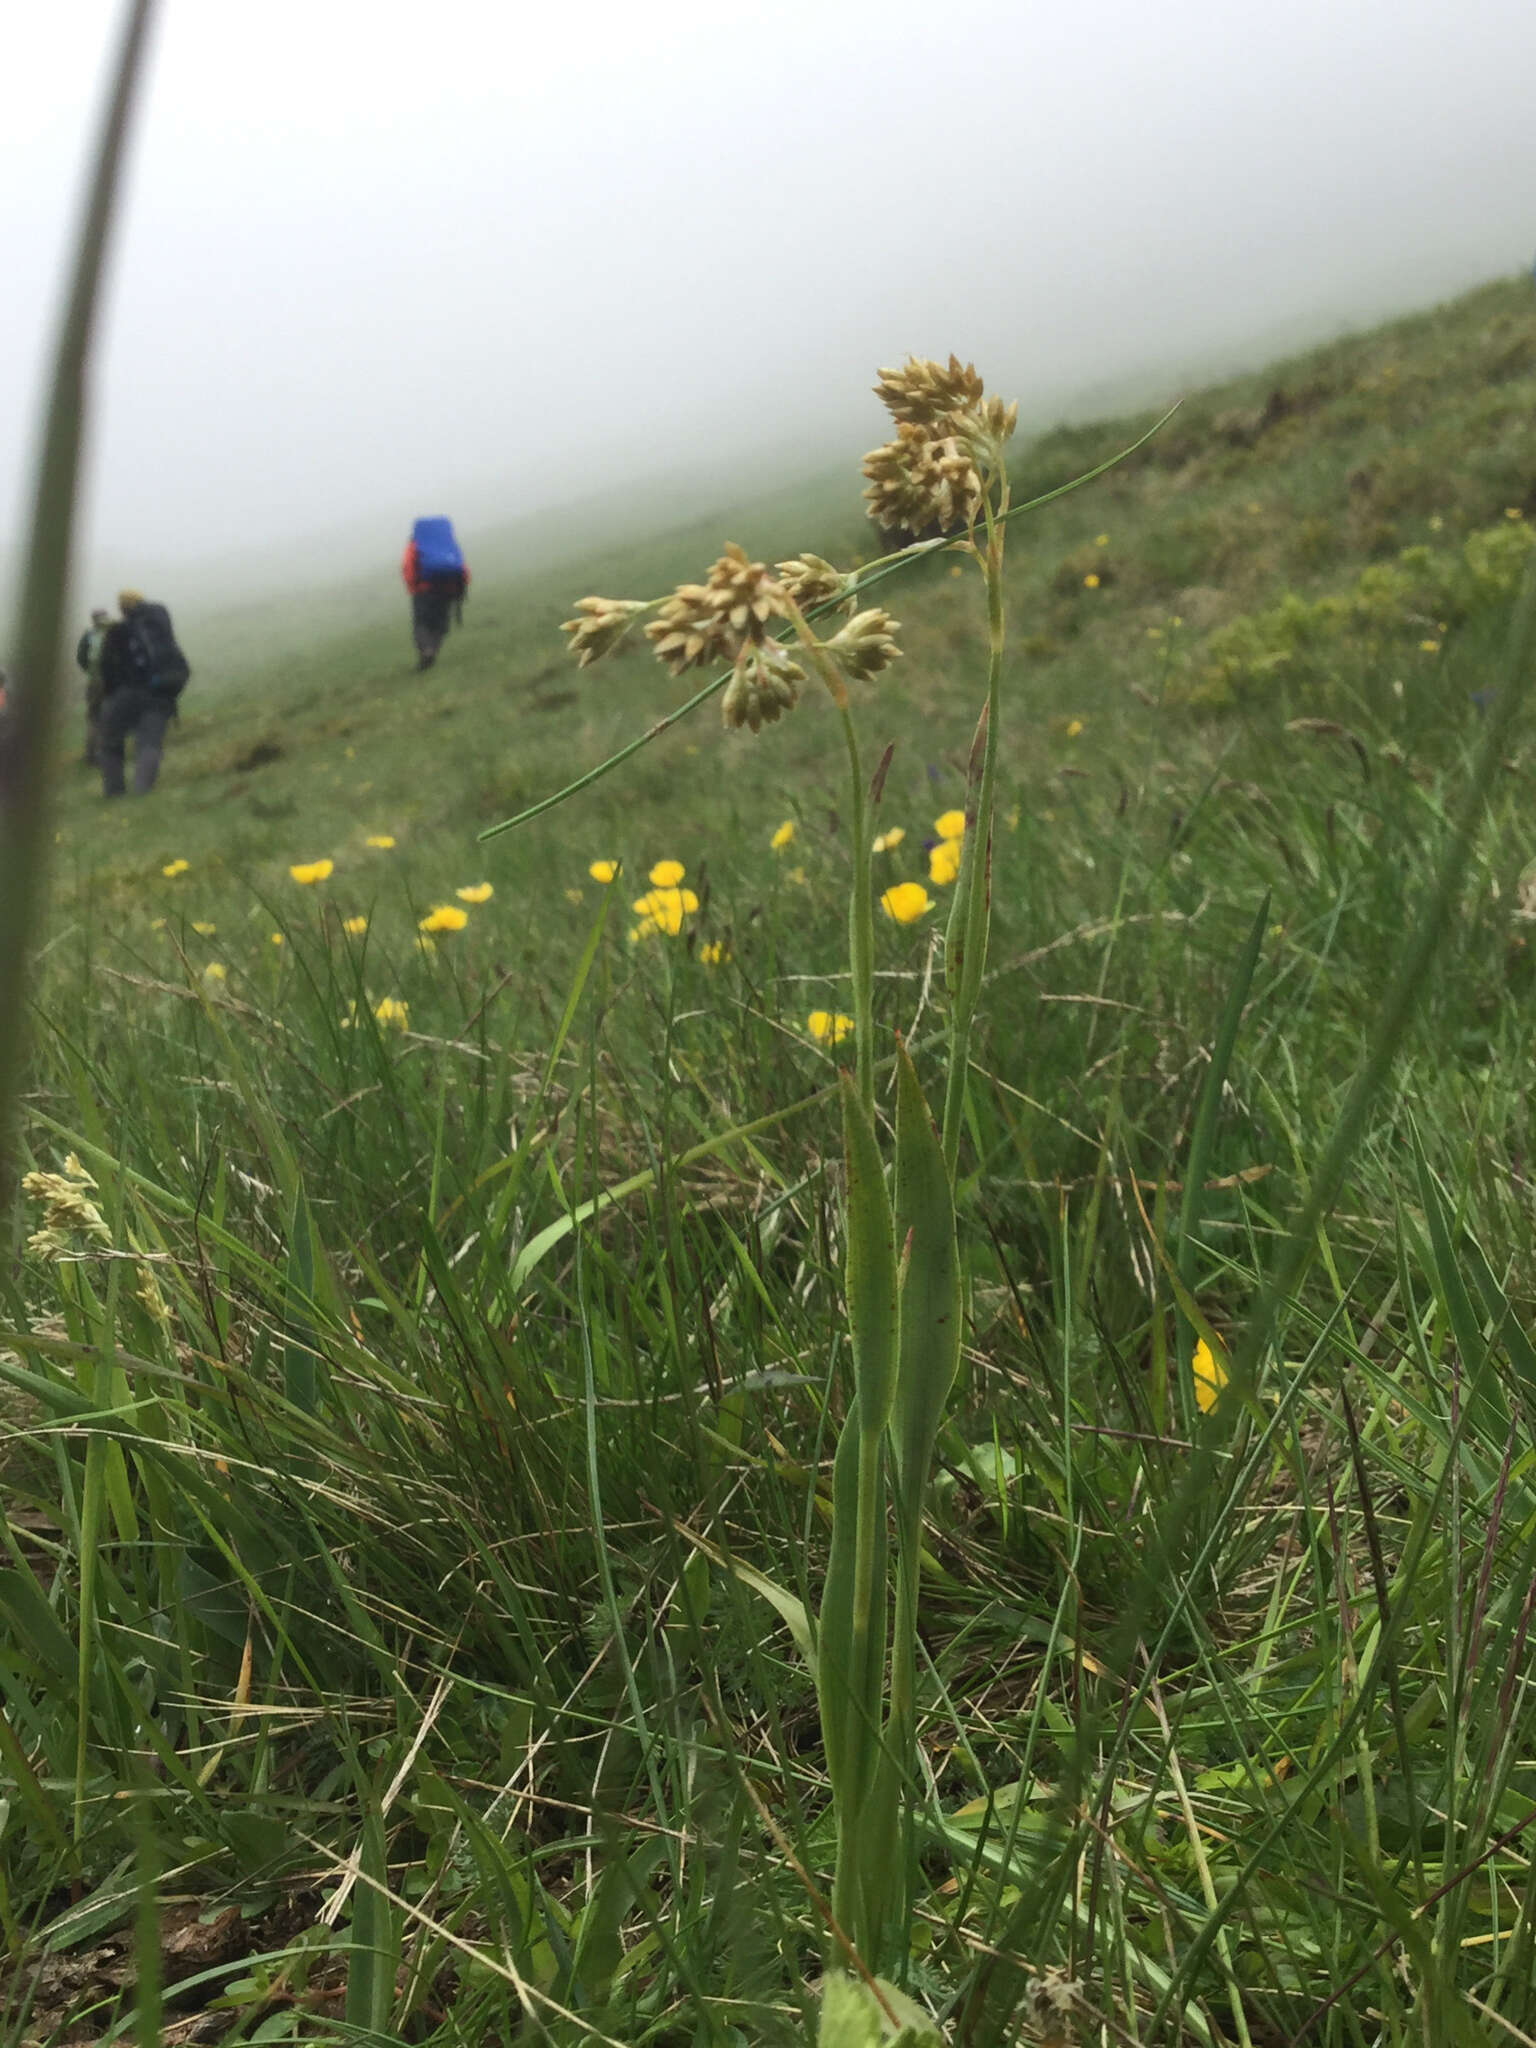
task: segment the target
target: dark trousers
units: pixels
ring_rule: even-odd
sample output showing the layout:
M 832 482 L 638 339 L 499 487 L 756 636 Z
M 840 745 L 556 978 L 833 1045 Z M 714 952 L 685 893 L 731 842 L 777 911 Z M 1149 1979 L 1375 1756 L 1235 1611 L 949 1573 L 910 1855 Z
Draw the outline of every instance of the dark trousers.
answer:
M 101 727 L 104 698 L 104 687 L 100 681 L 92 680 L 87 683 L 86 698 L 86 720 L 84 765 L 97 768 L 101 762 Z
M 420 666 L 427 667 L 433 663 L 449 629 L 451 613 L 456 600 L 454 594 L 443 590 L 427 589 L 412 593 L 412 616 L 413 636 Z
M 153 789 L 159 770 L 166 729 L 174 713 L 174 701 L 144 688 L 120 687 L 106 695 L 101 714 L 100 752 L 104 797 L 122 796 L 125 792 L 125 746 L 130 734 L 135 742 L 133 787 L 135 795 L 146 795 Z

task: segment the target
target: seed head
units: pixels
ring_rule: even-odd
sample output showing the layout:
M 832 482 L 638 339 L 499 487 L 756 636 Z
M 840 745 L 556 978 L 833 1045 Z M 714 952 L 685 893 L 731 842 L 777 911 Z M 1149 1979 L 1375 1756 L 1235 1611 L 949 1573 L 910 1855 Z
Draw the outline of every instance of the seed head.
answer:
M 95 1190 L 96 1183 L 72 1152 L 65 1160 L 63 1173 L 36 1171 L 24 1176 L 21 1187 L 27 1196 L 44 1204 L 44 1226 L 29 1238 L 29 1250 L 45 1258 L 56 1258 L 70 1250 L 70 1234 L 81 1233 L 110 1243 L 110 1232 L 97 1206 L 89 1198 L 87 1190 Z
M 658 605 L 656 618 L 644 629 L 658 658 L 674 677 L 694 666 L 735 661 L 745 647 L 762 644 L 769 619 L 788 616 L 788 596 L 783 584 L 761 562 L 751 562 L 739 546 L 731 542 L 709 571 L 705 583 L 681 586 Z
M 785 654 L 776 641 L 744 648 L 721 700 L 722 719 L 726 729 L 739 729 L 745 724 L 755 735 L 764 724 L 772 724 L 797 704 L 805 673 L 798 663 Z
M 900 656 L 901 651 L 894 637 L 898 624 L 882 609 L 872 608 L 857 613 L 825 644 L 850 680 L 870 681 Z
M 848 579 L 832 565 L 817 555 L 807 552 L 796 558 L 776 564 L 778 575 L 786 589 L 802 610 L 834 601 L 842 596 Z
M 948 415 L 969 409 L 981 400 L 985 385 L 972 364 L 962 365 L 952 353 L 947 365 L 926 358 L 910 357 L 900 369 L 880 369 L 874 390 L 897 422 L 933 428 Z
M 952 434 L 935 440 L 921 425 L 901 423 L 895 440 L 867 454 L 862 468 L 867 481 L 865 499 L 871 518 L 884 530 L 920 533 L 933 526 L 946 533 L 961 525 L 969 525 L 980 509 L 983 488 L 972 457 Z
M 578 615 L 564 622 L 561 630 L 571 636 L 570 648 L 580 666 L 585 667 L 609 652 L 623 640 L 639 616 L 652 607 L 644 601 L 611 599 L 599 596 L 587 596 L 577 601 L 575 609 Z

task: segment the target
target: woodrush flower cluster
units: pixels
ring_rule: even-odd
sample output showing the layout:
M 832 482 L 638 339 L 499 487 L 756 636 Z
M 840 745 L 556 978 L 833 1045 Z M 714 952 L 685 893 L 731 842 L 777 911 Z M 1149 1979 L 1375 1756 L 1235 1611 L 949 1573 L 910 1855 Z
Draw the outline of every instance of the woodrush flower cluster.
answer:
M 1005 446 L 1017 427 L 1017 405 L 985 397 L 983 381 L 974 368 L 951 354 L 946 365 L 927 358 L 911 358 L 899 369 L 881 369 L 874 389 L 896 424 L 895 438 L 864 458 L 865 500 L 871 518 L 885 532 L 920 534 L 972 528 L 981 512 L 988 483 L 1003 470 Z
M 700 582 L 685 583 L 654 601 L 582 597 L 564 628 L 579 666 L 585 667 L 612 651 L 638 626 L 667 673 L 676 678 L 695 668 L 728 668 L 730 672 L 720 704 L 726 728 L 758 732 L 796 706 L 811 662 L 836 698 L 845 681 L 870 682 L 899 656 L 895 621 L 879 607 L 855 612 L 825 641 L 812 633 L 805 611 L 842 602 L 854 580 L 817 555 L 806 553 L 772 566 L 749 559 L 739 544 L 729 542 Z

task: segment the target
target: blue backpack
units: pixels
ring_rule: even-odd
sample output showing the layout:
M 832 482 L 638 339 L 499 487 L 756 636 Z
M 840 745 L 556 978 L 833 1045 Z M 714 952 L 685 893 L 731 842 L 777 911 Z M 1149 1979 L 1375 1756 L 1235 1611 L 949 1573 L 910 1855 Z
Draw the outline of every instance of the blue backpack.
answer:
M 461 581 L 464 571 L 464 558 L 454 534 L 451 520 L 445 517 L 425 517 L 414 522 L 412 539 L 416 548 L 418 573 L 425 578 Z

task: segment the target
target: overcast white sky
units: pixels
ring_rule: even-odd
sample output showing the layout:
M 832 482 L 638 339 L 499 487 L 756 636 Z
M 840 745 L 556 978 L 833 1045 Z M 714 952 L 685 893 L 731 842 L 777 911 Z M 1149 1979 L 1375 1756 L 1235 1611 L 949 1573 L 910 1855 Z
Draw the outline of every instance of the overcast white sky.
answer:
M 735 8 L 720 0 L 163 0 L 117 245 L 96 387 L 87 560 L 93 572 L 158 585 L 313 531 L 348 568 L 373 547 L 391 563 L 415 512 L 453 511 L 473 556 L 473 528 L 593 491 L 611 475 L 730 464 L 776 449 L 816 470 L 880 437 L 870 374 L 905 352 L 961 352 L 1038 421 L 1121 379 L 1172 391 L 1181 375 L 1263 360 L 1279 330 L 1325 336 L 1526 265 L 1536 244 L 1536 10 L 1529 0 L 985 0 L 797 0 Z M 4 112 L 0 127 L 0 557 L 15 545 L 40 379 L 118 8 L 104 0 L 6 7 Z

